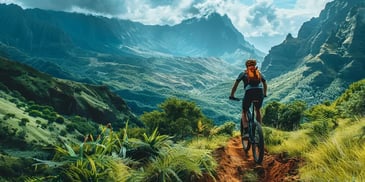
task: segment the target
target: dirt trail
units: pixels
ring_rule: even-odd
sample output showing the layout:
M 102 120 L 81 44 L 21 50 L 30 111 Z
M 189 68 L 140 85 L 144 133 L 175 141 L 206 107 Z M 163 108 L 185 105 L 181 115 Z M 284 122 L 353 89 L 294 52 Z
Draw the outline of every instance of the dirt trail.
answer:
M 217 159 L 219 166 L 217 172 L 217 178 L 216 176 L 218 182 L 230 182 L 253 181 L 268 182 L 299 181 L 298 168 L 302 160 L 295 158 L 290 158 L 284 154 L 280 154 L 272 155 L 265 152 L 264 160 L 261 165 L 256 164 L 252 156 L 251 149 L 247 154 L 243 151 L 241 142 L 240 137 L 235 137 L 230 139 L 226 147 L 222 147 L 215 150 L 213 155 Z M 208 182 L 213 181 L 208 179 L 204 179 L 203 181 Z

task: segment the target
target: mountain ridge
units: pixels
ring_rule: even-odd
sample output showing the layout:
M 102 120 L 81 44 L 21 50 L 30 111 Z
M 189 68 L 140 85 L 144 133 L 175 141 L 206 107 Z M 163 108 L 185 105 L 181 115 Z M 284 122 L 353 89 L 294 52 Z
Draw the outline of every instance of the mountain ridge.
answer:
M 131 111 L 124 101 L 118 96 L 110 91 L 106 86 L 88 85 L 66 80 L 51 77 L 51 76 L 37 71 L 32 68 L 17 62 L 7 60 L 0 57 L 0 83 L 5 90 L 9 90 L 11 92 L 16 92 L 29 101 L 33 101 L 38 104 L 52 106 L 58 113 L 71 116 L 74 115 L 78 115 L 92 120 L 98 123 L 103 124 L 111 123 L 118 127 L 123 127 L 128 120 L 129 120 L 132 125 L 142 126 L 143 125 Z
M 365 59 L 365 39 L 361 34 L 365 28 L 364 14 L 365 2 L 336 0 L 327 4 L 318 17 L 305 22 L 298 32 L 298 37 L 294 38 L 289 34 L 282 44 L 273 47 L 265 58 L 262 64 L 263 74 L 275 85 L 281 85 L 270 90 L 275 95 L 271 99 L 280 99 L 285 102 L 297 99 L 301 99 L 306 101 L 310 104 L 316 104 L 328 100 L 332 100 L 342 92 L 348 85 L 365 77 L 365 65 L 363 60 Z M 291 77 L 294 81 L 286 80 Z M 280 95 L 278 93 L 287 93 Z
M 206 17 L 199 20 L 195 18 L 185 21 L 180 24 L 174 26 L 146 25 L 128 20 L 93 16 L 75 13 L 56 12 L 37 9 L 22 9 L 16 5 L 0 5 L 4 16 L 0 18 L 0 22 L 7 22 L 7 19 L 11 17 L 18 25 L 10 24 L 5 30 L 0 30 L 3 36 L 0 36 L 0 41 L 6 42 L 10 45 L 23 44 L 23 49 L 38 56 L 48 52 L 52 55 L 68 56 L 73 49 L 78 49 L 78 48 L 100 52 L 118 54 L 124 53 L 119 46 L 125 46 L 154 51 L 177 56 L 218 57 L 225 57 L 230 62 L 235 62 L 240 61 L 243 54 L 262 59 L 264 54 L 256 49 L 244 39 L 244 38 L 234 27 L 226 15 L 222 16 L 217 13 L 213 13 Z M 35 42 L 26 38 L 38 32 L 43 32 L 44 41 L 52 42 L 61 47 L 60 52 L 50 52 L 55 50 L 46 47 L 42 47 L 41 42 Z M 24 32 L 17 32 L 23 35 L 16 43 L 10 39 L 6 39 L 6 35 L 11 35 L 8 37 L 14 37 L 11 32 L 17 25 L 20 31 L 27 30 Z M 35 52 L 33 46 L 39 46 L 39 49 L 48 50 L 41 52 Z M 204 25 L 213 25 L 208 33 L 205 27 L 201 28 Z M 43 31 L 48 29 L 54 37 L 50 37 Z M 225 35 L 221 35 L 221 31 L 213 30 L 218 28 L 226 32 Z M 226 56 L 238 51 L 238 55 L 230 56 Z M 194 31 L 189 30 L 187 27 L 192 27 Z M 214 43 L 217 41 L 224 44 Z M 189 40 L 185 37 L 191 37 Z
M 211 114 L 219 123 L 236 118 L 234 113 L 239 113 L 239 108 L 227 100 L 232 83 L 237 75 L 243 68 L 244 57 L 250 57 L 251 52 L 242 50 L 253 48 L 247 42 L 243 42 L 244 36 L 235 30 L 227 16 L 222 16 L 213 13 L 206 17 L 189 19 L 175 26 L 155 26 L 114 19 L 59 12 L 36 10 L 42 13 L 33 13 L 38 16 L 43 13 L 55 16 L 68 16 L 64 19 L 59 18 L 58 24 L 65 23 L 62 27 L 69 27 L 66 32 L 73 33 L 72 37 L 82 38 L 84 42 L 74 43 L 70 49 L 60 50 L 65 55 L 51 57 L 30 54 L 22 49 L 18 49 L 16 42 L 12 45 L 5 41 L 1 43 L 3 55 L 32 66 L 42 71 L 68 79 L 109 86 L 117 93 L 125 99 L 138 114 L 152 110 L 167 97 L 175 96 L 193 100 L 206 107 L 205 112 Z M 364 39 L 360 36 L 364 26 L 362 11 L 363 3 L 355 1 L 348 1 L 337 0 L 327 5 L 318 18 L 313 18 L 303 24 L 296 38 L 289 34 L 282 44 L 273 47 L 265 58 L 261 69 L 269 84 L 269 88 L 267 101 L 276 100 L 287 102 L 294 100 L 305 100 L 311 105 L 328 99 L 332 100 L 337 96 L 352 82 L 364 77 L 363 57 Z M 205 57 L 209 49 L 222 57 Z M 240 57 L 241 61 L 226 61 L 226 57 Z M 210 31 L 202 28 L 209 26 L 218 28 Z M 17 9 L 21 12 L 34 12 L 34 9 L 26 10 Z M 72 27 L 78 22 L 83 22 L 79 28 Z M 106 30 L 105 35 L 96 34 L 102 30 Z M 215 35 L 226 44 L 213 39 Z M 100 45 L 100 42 L 108 42 L 109 38 L 114 41 Z M 126 41 L 124 45 L 118 45 L 121 40 Z M 66 21 L 75 15 L 76 20 Z M 80 32 L 84 32 L 86 39 L 82 37 Z M 241 50 L 230 52 L 241 46 Z M 222 112 L 221 107 L 230 109 Z M 123 34 L 115 33 L 123 29 Z M 57 39 L 67 43 L 67 39 Z M 219 46 L 224 47 L 224 50 L 219 50 Z M 152 44 L 155 49 L 149 49 Z M 54 23 L 48 26 L 56 26 Z M 181 54 L 179 50 L 186 53 Z M 13 40 L 8 37 L 6 40 Z

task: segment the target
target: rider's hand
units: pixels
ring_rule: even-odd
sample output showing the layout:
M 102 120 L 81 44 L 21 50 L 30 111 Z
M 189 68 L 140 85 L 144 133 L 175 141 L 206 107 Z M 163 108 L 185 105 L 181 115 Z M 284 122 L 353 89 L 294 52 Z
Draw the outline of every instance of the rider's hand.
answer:
M 234 97 L 235 96 L 230 96 L 229 98 L 230 100 L 234 100 L 239 101 L 239 99 Z

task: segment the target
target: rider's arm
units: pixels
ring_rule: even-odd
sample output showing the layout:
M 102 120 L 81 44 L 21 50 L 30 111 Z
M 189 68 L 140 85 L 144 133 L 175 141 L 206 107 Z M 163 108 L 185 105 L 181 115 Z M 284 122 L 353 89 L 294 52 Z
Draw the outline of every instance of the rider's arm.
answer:
M 238 86 L 239 82 L 240 81 L 236 80 L 233 85 L 230 96 L 233 97 L 234 97 L 236 91 Z
M 263 86 L 264 96 L 267 96 L 267 84 L 265 80 L 263 83 Z

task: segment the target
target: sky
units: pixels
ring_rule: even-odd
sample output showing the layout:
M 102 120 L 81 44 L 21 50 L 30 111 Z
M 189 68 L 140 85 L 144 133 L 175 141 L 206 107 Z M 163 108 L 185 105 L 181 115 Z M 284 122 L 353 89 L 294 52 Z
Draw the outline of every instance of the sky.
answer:
M 201 17 L 210 12 L 214 11 L 223 15 L 226 14 L 231 20 L 233 24 L 243 35 L 246 40 L 265 53 L 269 51 L 271 47 L 282 43 L 289 32 L 296 37 L 300 27 L 305 21 L 309 21 L 313 17 L 318 17 L 321 10 L 323 10 L 326 4 L 333 0 L 0 0 L 0 3 L 12 3 L 17 4 L 24 8 L 36 8 L 71 12 L 75 12 L 112 17 L 123 19 L 127 19 L 149 25 L 175 25 L 186 19 L 196 17 Z

